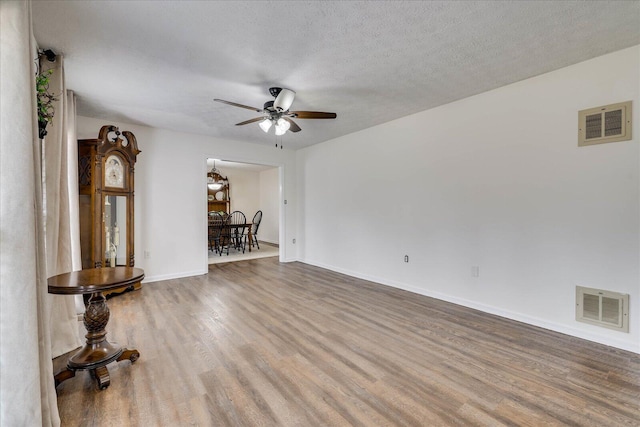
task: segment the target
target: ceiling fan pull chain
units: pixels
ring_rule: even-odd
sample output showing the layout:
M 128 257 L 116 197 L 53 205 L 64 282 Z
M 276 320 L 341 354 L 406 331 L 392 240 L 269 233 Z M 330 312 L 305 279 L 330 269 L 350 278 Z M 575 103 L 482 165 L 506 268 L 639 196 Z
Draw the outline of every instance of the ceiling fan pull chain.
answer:
M 274 135 L 276 143 L 275 142 L 275 147 L 278 148 L 278 135 Z M 283 149 L 282 140 L 282 135 L 280 135 L 280 149 Z

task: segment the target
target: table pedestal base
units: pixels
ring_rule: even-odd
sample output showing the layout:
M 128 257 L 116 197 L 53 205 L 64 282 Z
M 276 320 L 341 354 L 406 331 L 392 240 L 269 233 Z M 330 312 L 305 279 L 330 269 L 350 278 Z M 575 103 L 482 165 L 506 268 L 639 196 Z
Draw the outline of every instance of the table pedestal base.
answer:
M 140 353 L 136 350 L 129 350 L 125 348 L 120 349 L 120 354 L 117 358 L 95 364 L 93 368 L 71 366 L 71 361 L 68 363 L 67 368 L 57 373 L 54 377 L 56 387 L 64 381 L 75 376 L 77 370 L 88 370 L 92 378 L 96 380 L 99 389 L 106 389 L 110 384 L 110 376 L 106 364 L 110 363 L 115 360 L 117 362 L 128 359 L 133 363 L 140 357 Z M 81 349 L 78 353 L 82 352 Z
M 64 381 L 75 376 L 75 370 L 89 370 L 91 375 L 97 382 L 99 389 L 106 389 L 110 384 L 109 372 L 106 365 L 114 361 L 119 362 L 128 358 L 133 364 L 141 355 L 136 349 L 129 350 L 108 342 L 105 337 L 107 333 L 105 329 L 109 319 L 110 313 L 104 295 L 100 292 L 92 293 L 84 315 L 84 324 L 88 332 L 85 337 L 87 342 L 79 351 L 70 358 L 67 364 L 67 368 L 54 376 L 56 387 Z

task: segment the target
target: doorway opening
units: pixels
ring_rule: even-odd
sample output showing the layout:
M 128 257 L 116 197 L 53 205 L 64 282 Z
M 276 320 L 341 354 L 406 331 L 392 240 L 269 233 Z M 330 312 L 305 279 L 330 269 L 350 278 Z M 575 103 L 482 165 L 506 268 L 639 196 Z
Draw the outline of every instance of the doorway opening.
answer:
M 208 220 L 219 214 L 223 217 L 236 211 L 243 212 L 247 224 L 253 224 L 258 211 L 262 212 L 256 235 L 242 239 L 242 243 L 229 248 L 222 251 L 216 250 L 216 243 L 211 239 L 207 238 L 207 256 L 208 264 L 212 264 L 268 257 L 279 256 L 280 252 L 280 172 L 279 167 L 273 166 L 229 161 L 211 158 L 207 158 L 207 236 L 212 231 L 213 223 Z M 250 227 L 255 234 L 255 225 Z

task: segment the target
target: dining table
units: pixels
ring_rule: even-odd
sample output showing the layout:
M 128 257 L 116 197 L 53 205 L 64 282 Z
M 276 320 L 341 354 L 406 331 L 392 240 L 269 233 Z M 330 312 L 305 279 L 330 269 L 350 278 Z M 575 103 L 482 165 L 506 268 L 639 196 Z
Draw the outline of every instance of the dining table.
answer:
M 228 225 L 232 228 L 239 228 L 244 226 L 245 227 L 248 244 L 249 248 L 248 248 L 250 253 L 252 251 L 251 250 L 253 238 L 251 231 L 252 227 L 253 224 L 248 222 L 249 223 L 239 224 L 230 224 Z M 239 247 L 241 243 L 239 240 L 236 244 L 236 247 Z M 240 239 L 243 237 L 241 236 L 238 238 Z
M 212 225 L 209 221 L 208 230 L 210 235 L 212 231 L 216 226 L 222 228 L 224 233 L 225 228 L 230 230 L 234 228 L 238 228 L 245 227 L 246 233 L 248 244 L 248 249 L 250 253 L 252 251 L 253 237 L 251 232 L 253 224 L 252 222 L 241 223 L 231 224 L 214 224 Z M 238 239 L 243 238 L 240 236 L 235 239 L 234 246 L 239 249 L 241 243 Z

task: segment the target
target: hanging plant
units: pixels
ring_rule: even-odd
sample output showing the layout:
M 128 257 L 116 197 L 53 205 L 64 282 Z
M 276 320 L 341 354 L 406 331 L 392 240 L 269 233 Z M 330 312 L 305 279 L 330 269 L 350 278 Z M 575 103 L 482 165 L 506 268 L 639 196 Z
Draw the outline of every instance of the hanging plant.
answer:
M 54 95 L 48 92 L 49 88 L 50 78 L 53 73 L 53 69 L 52 69 L 36 74 L 37 109 L 38 115 L 39 137 L 42 140 L 47 133 L 46 127 L 53 119 L 55 111 L 53 103 L 58 100 Z

